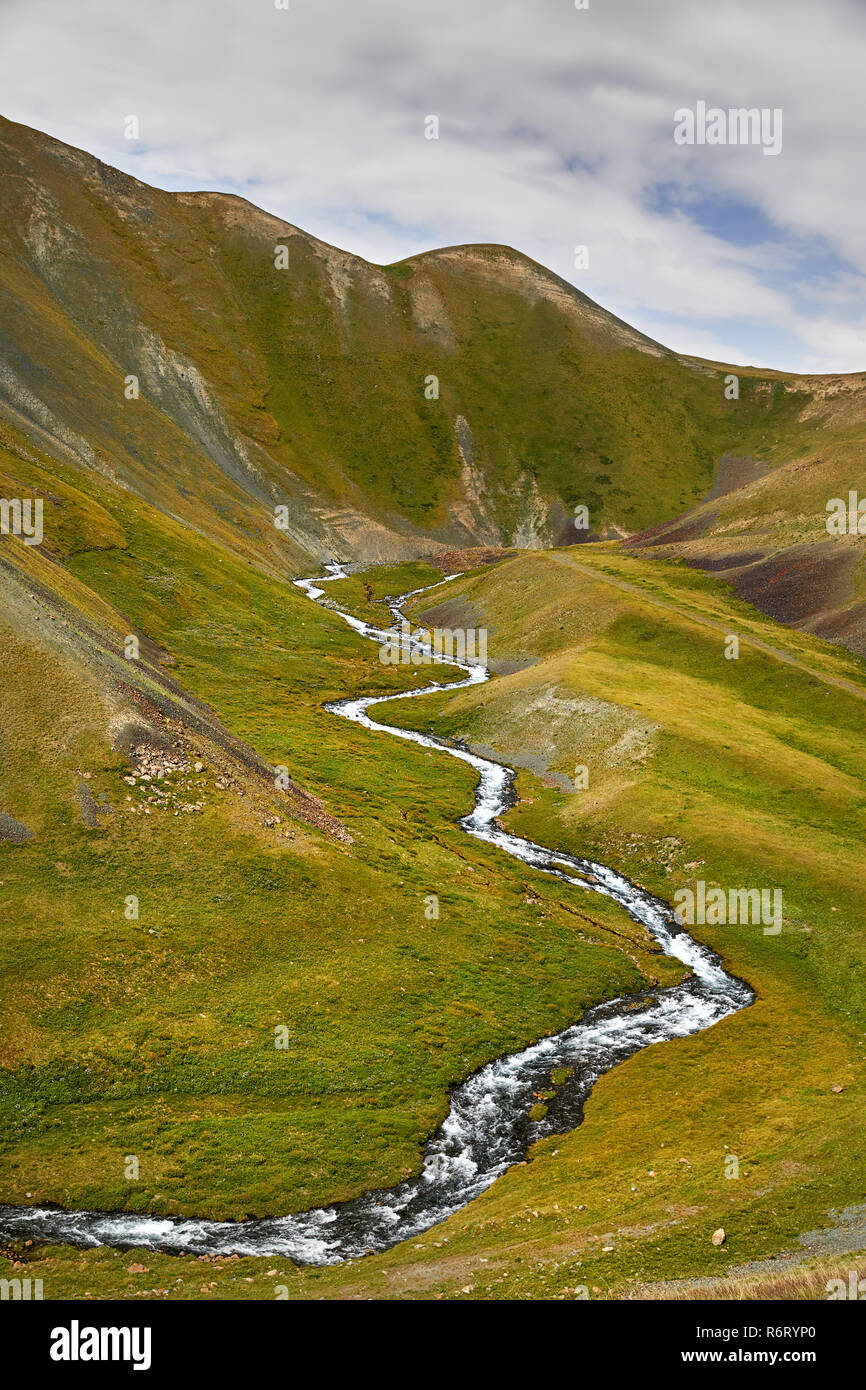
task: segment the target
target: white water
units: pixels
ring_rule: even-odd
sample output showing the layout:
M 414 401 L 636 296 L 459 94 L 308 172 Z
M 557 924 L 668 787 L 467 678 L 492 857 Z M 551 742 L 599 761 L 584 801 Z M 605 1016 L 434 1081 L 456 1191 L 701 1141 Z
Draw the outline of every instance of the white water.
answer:
M 718 956 L 677 927 L 669 906 L 607 867 L 547 848 L 504 831 L 496 821 L 513 801 L 513 770 L 427 735 L 376 723 L 367 712 L 378 703 L 470 686 L 490 679 L 485 667 L 448 658 L 447 665 L 464 670 L 465 679 L 398 694 L 339 701 L 325 708 L 366 728 L 441 751 L 471 765 L 480 774 L 474 807 L 459 823 L 467 833 L 492 844 L 534 868 L 582 889 L 610 896 L 651 933 L 663 950 L 689 967 L 692 976 L 679 985 L 611 1001 L 588 1010 L 580 1022 L 525 1049 L 487 1064 L 452 1091 L 450 1114 L 426 1146 L 420 1175 L 387 1190 L 367 1193 L 349 1202 L 289 1216 L 235 1222 L 0 1206 L 0 1234 L 8 1237 L 90 1246 L 144 1247 L 172 1252 L 283 1256 L 302 1264 L 332 1264 L 382 1250 L 430 1228 L 464 1206 L 524 1156 L 534 1140 L 571 1129 L 580 1122 L 583 1104 L 597 1077 L 649 1044 L 697 1033 L 753 1002 L 750 987 L 726 973 Z M 325 577 L 295 581 L 311 599 L 338 612 L 353 629 L 382 645 L 391 635 L 336 607 L 318 585 L 346 576 L 343 567 L 331 564 Z M 559 1088 L 542 1121 L 529 1120 L 535 1092 L 549 1088 L 552 1068 L 573 1068 L 573 1075 Z M 409 636 L 406 646 L 440 661 L 421 640 Z M 399 623 L 408 593 L 389 605 Z

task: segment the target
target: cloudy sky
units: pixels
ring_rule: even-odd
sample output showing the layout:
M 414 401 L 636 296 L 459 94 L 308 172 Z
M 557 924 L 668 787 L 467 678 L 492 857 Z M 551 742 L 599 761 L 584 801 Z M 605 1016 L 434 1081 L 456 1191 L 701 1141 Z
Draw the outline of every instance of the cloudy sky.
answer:
M 675 349 L 728 361 L 804 371 L 866 371 L 866 0 L 593 0 L 582 10 L 571 0 L 287 0 L 173 0 L 0 0 L 0 109 L 163 188 L 233 191 L 335 244 L 382 263 L 442 244 L 508 242 L 548 266 L 625 319 Z M 677 144 L 674 111 L 707 107 L 782 110 L 782 151 L 766 156 L 760 144 Z M 129 115 L 139 117 L 139 140 L 124 137 Z M 439 119 L 439 139 L 425 138 L 433 114 Z M 588 265 L 575 266 L 577 246 L 587 247 Z

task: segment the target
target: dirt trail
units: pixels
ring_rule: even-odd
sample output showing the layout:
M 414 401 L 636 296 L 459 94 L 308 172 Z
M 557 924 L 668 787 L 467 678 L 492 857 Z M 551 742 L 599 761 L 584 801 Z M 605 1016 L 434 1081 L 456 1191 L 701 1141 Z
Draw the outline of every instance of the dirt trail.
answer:
M 858 1264 L 858 1279 L 866 1250 L 866 1203 L 829 1212 L 836 1225 L 803 1233 L 798 1238 L 801 1249 L 797 1251 L 782 1251 L 768 1258 L 755 1260 L 731 1267 L 721 1276 L 651 1282 L 633 1285 L 623 1296 L 633 1299 L 688 1298 L 699 1297 L 713 1299 L 729 1297 L 742 1298 L 762 1296 L 749 1287 L 761 1281 L 782 1281 L 793 1273 L 804 1273 L 817 1267 L 832 1277 L 845 1277 L 848 1272 L 847 1266 L 831 1263 L 840 1257 L 851 1256 L 846 1265 Z

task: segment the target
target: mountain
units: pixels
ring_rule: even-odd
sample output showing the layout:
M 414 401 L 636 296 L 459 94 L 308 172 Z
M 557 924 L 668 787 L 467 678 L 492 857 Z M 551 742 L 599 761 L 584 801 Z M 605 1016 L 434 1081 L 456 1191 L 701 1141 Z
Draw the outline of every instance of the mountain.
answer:
M 737 595 L 781 622 L 843 645 L 860 656 L 866 656 L 866 599 L 864 595 L 864 539 L 860 519 L 852 510 L 850 492 L 866 499 L 866 477 L 863 466 L 866 426 L 862 416 L 863 377 L 831 378 L 821 384 L 827 396 L 816 457 L 800 444 L 791 444 L 793 455 L 774 468 L 765 458 L 732 458 L 725 460 L 709 498 L 686 514 L 630 538 L 627 544 L 632 553 L 680 561 L 704 570 L 731 585 Z M 844 509 L 844 530 L 836 526 Z
M 840 414 L 836 388 L 819 378 L 795 378 L 685 358 L 653 342 L 520 253 L 502 246 L 463 246 L 434 251 L 382 268 L 337 249 L 236 197 L 217 193 L 168 193 L 151 187 L 45 135 L 3 119 L 0 132 L 0 413 L 52 457 L 124 489 L 274 572 L 287 575 L 312 557 L 385 560 L 474 545 L 532 547 L 641 532 L 693 508 L 710 493 L 726 456 L 762 458 L 773 464 L 808 454 Z M 866 416 L 863 378 L 841 379 L 846 411 L 860 423 Z M 737 370 L 739 399 L 725 399 L 725 377 Z M 575 530 L 574 508 L 587 507 L 589 529 Z
M 3 1245 L 0 1273 L 27 1263 L 51 1295 L 148 1296 L 155 1286 L 209 1297 L 274 1296 L 274 1266 L 292 1296 L 574 1296 L 577 1288 L 631 1297 L 638 1279 L 717 1275 L 722 1254 L 709 1239 L 723 1218 L 731 1259 L 748 1262 L 789 1247 L 862 1197 L 862 854 L 862 662 L 761 615 L 712 579 L 721 574 L 779 617 L 857 646 L 863 539 L 827 534 L 826 501 L 858 486 L 865 379 L 794 377 L 681 357 L 642 336 L 527 258 L 504 247 L 455 247 L 377 268 L 232 197 L 159 192 L 47 137 L 3 121 L 0 132 L 0 500 L 43 502 L 42 543 L 0 533 L 0 1202 L 229 1218 L 300 1211 L 392 1185 L 417 1170 L 423 1143 L 446 1116 L 453 1087 L 486 1063 L 568 1026 L 595 1004 L 673 983 L 681 971 L 618 903 L 546 875 L 459 830 L 476 785 L 470 766 L 330 714 L 329 701 L 426 685 L 427 670 L 381 663 L 373 644 L 289 581 L 337 555 L 358 569 L 327 592 L 379 626 L 391 620 L 382 598 L 434 583 L 445 566 L 469 572 L 412 607 L 413 620 L 488 629 L 493 682 L 378 708 L 383 716 L 490 750 L 519 770 L 509 823 L 535 839 L 619 868 L 664 898 L 697 882 L 784 887 L 784 932 L 709 927 L 701 933 L 756 990 L 757 1002 L 713 1030 L 647 1050 L 594 1087 L 583 1127 L 549 1141 L 448 1222 L 384 1255 L 320 1271 L 259 1259 L 209 1263 L 206 1285 L 187 1260 Z M 727 1151 L 743 1160 L 742 1180 L 724 1182 Z M 728 633 L 740 634 L 739 660 L 724 659 Z M 574 507 L 589 508 L 589 529 L 574 528 Z M 542 1108 L 568 1077 L 551 1075 Z

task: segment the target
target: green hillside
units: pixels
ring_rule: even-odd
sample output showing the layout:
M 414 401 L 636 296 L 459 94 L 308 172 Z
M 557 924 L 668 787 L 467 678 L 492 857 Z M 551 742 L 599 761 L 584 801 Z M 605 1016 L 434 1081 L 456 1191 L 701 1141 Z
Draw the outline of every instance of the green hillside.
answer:
M 322 1272 L 265 1259 L 204 1265 L 165 1256 L 20 1249 L 47 1296 L 272 1297 L 277 1275 L 292 1297 L 511 1297 L 638 1296 L 661 1281 L 712 1277 L 806 1242 L 810 1260 L 857 1261 L 866 1030 L 862 865 L 866 667 L 842 645 L 864 652 L 863 537 L 828 537 L 825 502 L 856 487 L 866 409 L 863 377 L 803 378 L 682 358 L 648 339 L 518 252 L 500 246 L 450 247 L 382 268 L 331 247 L 233 196 L 159 192 L 37 132 L 0 120 L 0 498 L 42 500 L 42 544 L 0 534 L 0 1112 L 0 1201 L 238 1218 L 296 1211 L 387 1185 L 417 1170 L 424 1141 L 447 1114 L 450 1088 L 487 1061 L 565 1027 L 595 1002 L 674 982 L 681 971 L 613 901 L 571 891 L 459 830 L 475 784 L 468 766 L 333 717 L 322 705 L 340 696 L 399 692 L 427 681 L 424 669 L 381 664 L 376 649 L 290 582 L 336 556 L 358 565 L 329 595 L 385 623 L 383 599 L 463 568 L 468 573 L 412 607 L 419 623 L 486 629 L 493 680 L 481 687 L 382 706 L 383 718 L 461 740 L 518 768 L 519 799 L 507 823 L 542 843 L 605 861 L 668 899 L 696 882 L 782 890 L 783 932 L 713 925 L 695 928 L 757 992 L 756 1004 L 705 1033 L 646 1050 L 599 1081 L 577 1131 L 544 1143 L 461 1213 L 395 1250 Z M 572 521 L 587 506 L 592 546 Z
M 677 356 L 628 327 L 571 286 L 516 251 L 496 246 L 456 246 L 381 268 L 337 249 L 231 195 L 163 193 L 32 130 L 3 120 L 0 133 L 0 411 L 54 456 L 121 483 L 164 512 L 285 574 L 296 566 L 299 553 L 375 559 L 402 558 L 444 545 L 572 543 L 575 506 L 586 506 L 593 533 L 633 533 L 685 511 L 707 495 L 725 454 L 756 455 L 780 463 L 819 439 L 839 404 L 820 381 L 741 369 L 739 399 L 725 399 L 726 367 Z M 274 530 L 273 508 L 287 506 L 286 531 Z M 861 383 L 856 382 L 854 409 L 863 418 Z M 136 376 L 138 399 L 126 396 Z
M 188 607 L 192 570 L 179 554 L 175 591 L 160 588 L 152 520 L 136 503 L 125 550 L 81 553 L 72 567 L 94 590 L 149 621 L 192 689 L 271 756 L 290 746 L 292 768 L 353 834 L 352 848 L 314 837 L 262 847 L 233 811 L 231 840 L 214 804 L 193 843 L 181 844 L 169 818 L 142 831 L 121 816 L 108 832 L 64 832 L 64 861 L 76 874 L 117 861 L 86 913 L 71 892 L 47 962 L 32 951 L 45 926 L 46 899 L 28 903 L 58 845 L 10 848 L 17 930 L 6 946 L 10 965 L 40 979 L 16 1004 L 15 1034 L 28 1040 L 5 1075 L 25 1119 L 5 1143 L 5 1195 L 222 1214 L 289 1209 L 394 1179 L 418 1163 L 418 1142 L 443 1116 L 447 1083 L 489 1056 L 578 1016 L 591 998 L 675 977 L 618 910 L 544 879 L 461 835 L 453 823 L 469 802 L 472 776 L 443 758 L 331 720 L 317 710 L 319 697 L 420 675 L 385 667 L 325 612 L 287 601 L 288 591 L 233 568 L 217 577 L 202 543 L 193 568 L 221 591 L 218 639 Z M 862 1201 L 864 987 L 860 868 L 864 814 L 862 736 L 866 682 L 861 664 L 728 598 L 707 577 L 623 557 L 607 548 L 522 556 L 455 581 L 433 609 L 417 602 L 416 619 L 485 622 L 494 662 L 512 670 L 485 687 L 391 707 L 391 719 L 464 739 L 518 765 L 520 801 L 507 822 L 530 837 L 614 864 L 670 901 L 683 884 L 771 885 L 784 891 L 783 932 L 767 936 L 754 924 L 694 927 L 757 992 L 756 1004 L 704 1033 L 647 1050 L 597 1082 L 579 1130 L 538 1144 L 531 1157 L 448 1222 L 384 1254 L 328 1270 L 296 1270 L 280 1259 L 196 1262 L 146 1253 L 35 1251 L 28 1265 L 56 1296 L 85 1287 L 97 1296 L 129 1296 L 155 1287 L 172 1297 L 272 1297 L 277 1281 L 294 1297 L 494 1297 L 634 1297 L 671 1279 L 713 1278 L 806 1241 L 815 1274 L 802 1296 L 822 1297 L 824 1281 L 860 1259 L 855 1213 Z M 155 940 L 117 926 L 132 865 L 148 879 Z M 124 1186 L 117 1166 L 129 1151 L 147 1155 L 147 1179 Z M 274 1018 L 288 1024 L 293 1040 L 289 1075 L 270 1039 Z M 81 940 L 98 952 L 98 987 L 81 979 Z M 440 922 L 425 925 L 420 903 L 431 888 L 443 898 Z M 403 570 L 374 578 L 377 592 L 426 576 Z M 590 769 L 587 790 L 564 790 L 579 761 Z M 344 598 L 370 613 L 360 582 L 352 580 Z M 740 634 L 740 658 L 724 659 L 725 633 Z M 98 785 L 116 795 L 116 775 L 102 765 Z M 158 967 L 160 998 L 144 986 Z

